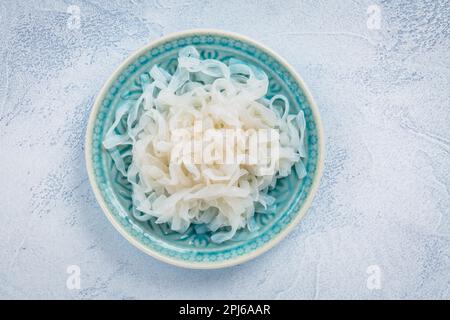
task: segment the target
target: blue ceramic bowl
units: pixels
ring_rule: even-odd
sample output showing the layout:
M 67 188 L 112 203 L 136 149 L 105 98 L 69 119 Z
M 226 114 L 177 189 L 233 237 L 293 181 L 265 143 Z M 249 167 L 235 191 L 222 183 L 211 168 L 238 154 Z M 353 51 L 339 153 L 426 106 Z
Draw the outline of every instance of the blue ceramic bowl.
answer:
M 86 136 L 86 161 L 89 178 L 96 198 L 107 217 L 117 230 L 129 241 L 138 248 L 152 256 L 165 262 L 184 267 L 205 269 L 225 267 L 245 262 L 268 250 L 277 243 L 300 221 L 310 204 L 317 189 L 323 168 L 324 150 L 322 127 L 318 110 L 304 82 L 291 66 L 276 53 L 251 39 L 237 34 L 214 30 L 192 30 L 166 36 L 142 48 L 125 60 L 111 76 L 98 95 L 90 115 Z M 101 145 L 104 137 L 113 120 L 118 103 L 122 99 L 135 99 L 139 94 L 139 75 L 149 70 L 155 63 L 172 72 L 176 69 L 178 50 L 187 45 L 194 45 L 204 58 L 212 58 L 226 61 L 232 57 L 257 65 L 269 75 L 269 97 L 281 92 L 290 100 L 292 113 L 297 113 L 301 108 L 305 115 L 307 126 L 307 156 L 306 161 L 307 177 L 298 180 L 294 169 L 290 176 L 279 180 L 271 194 L 276 197 L 276 211 L 265 214 L 256 214 L 256 220 L 260 228 L 255 234 L 244 230 L 239 231 L 233 239 L 221 244 L 212 243 L 208 233 L 197 234 L 193 227 L 183 234 L 171 231 L 166 225 L 157 225 L 154 221 L 144 222 L 136 221 L 130 213 L 131 203 L 131 189 L 125 178 L 116 170 L 108 153 Z

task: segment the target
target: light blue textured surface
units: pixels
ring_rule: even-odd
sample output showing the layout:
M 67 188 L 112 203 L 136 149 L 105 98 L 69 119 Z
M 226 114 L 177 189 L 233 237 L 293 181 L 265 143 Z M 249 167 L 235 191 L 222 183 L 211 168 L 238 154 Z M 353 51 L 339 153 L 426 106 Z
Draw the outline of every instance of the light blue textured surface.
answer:
M 450 26 L 450 4 L 443 0 L 409 1 L 286 1 L 282 3 L 265 1 L 128 1 L 2 1 L 0 5 L 0 152 L 1 200 L 0 247 L 0 298 L 450 298 Z M 83 145 L 86 122 L 94 97 L 108 76 L 129 53 L 163 34 L 195 27 L 213 27 L 242 33 L 262 42 L 283 55 L 300 73 L 308 84 L 321 112 L 327 140 L 327 154 L 323 179 L 311 209 L 299 226 L 275 248 L 253 261 L 229 269 L 205 271 L 184 270 L 161 263 L 134 248 L 114 230 L 101 212 L 93 197 L 84 168 Z M 81 268 L 81 290 L 66 289 L 67 268 L 71 264 Z M 366 9 L 375 3 L 381 10 L 381 30 L 368 29 Z M 381 272 L 380 288 L 370 290 L 368 268 L 375 264 Z M 80 7 L 80 28 L 76 28 L 67 11 L 69 4 Z

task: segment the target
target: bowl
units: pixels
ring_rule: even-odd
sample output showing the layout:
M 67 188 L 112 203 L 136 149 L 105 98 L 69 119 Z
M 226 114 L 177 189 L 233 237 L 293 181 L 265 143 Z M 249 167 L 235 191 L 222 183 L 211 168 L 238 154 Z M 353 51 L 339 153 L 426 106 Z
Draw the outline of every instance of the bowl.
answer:
M 181 267 L 204 269 L 221 268 L 243 263 L 270 249 L 291 231 L 305 214 L 317 189 L 322 172 L 324 159 L 324 144 L 320 116 L 312 97 L 304 82 L 294 69 L 280 56 L 265 46 L 245 36 L 225 31 L 201 29 L 184 31 L 165 36 L 144 46 L 125 60 L 109 78 L 97 96 L 88 121 L 85 150 L 87 172 L 97 201 L 111 223 L 129 242 L 146 253 L 162 261 Z M 295 170 L 287 177 L 278 180 L 271 193 L 276 199 L 276 211 L 265 213 L 257 213 L 255 219 L 260 229 L 252 233 L 242 229 L 230 240 L 220 244 L 212 243 L 208 233 L 197 233 L 196 228 L 190 228 L 183 234 L 172 231 L 166 224 L 156 224 L 153 220 L 142 222 L 135 220 L 130 213 L 131 205 L 131 188 L 127 181 L 114 167 L 109 153 L 103 148 L 102 143 L 106 132 L 113 120 L 118 102 L 122 99 L 133 99 L 139 87 L 139 75 L 148 70 L 156 63 L 172 73 L 176 68 L 178 51 L 186 45 L 194 45 L 199 51 L 202 58 L 218 59 L 225 62 L 232 57 L 254 64 L 264 70 L 269 78 L 268 97 L 282 92 L 290 101 L 293 111 L 303 110 L 306 122 L 306 144 L 307 156 L 305 160 L 307 175 L 301 180 L 296 175 Z

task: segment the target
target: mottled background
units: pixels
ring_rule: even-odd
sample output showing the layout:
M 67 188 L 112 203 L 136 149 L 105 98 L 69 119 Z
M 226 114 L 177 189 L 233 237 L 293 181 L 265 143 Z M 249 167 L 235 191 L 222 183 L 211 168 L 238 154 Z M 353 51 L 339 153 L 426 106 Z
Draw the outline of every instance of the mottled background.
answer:
M 0 178 L 0 298 L 276 298 L 358 298 L 450 298 L 450 2 L 445 0 L 405 1 L 182 1 L 21 1 L 3 0 L 0 4 Z M 134 50 L 161 36 L 175 31 L 203 27 L 225 29 L 251 36 L 282 54 L 300 73 L 309 85 L 322 114 L 327 141 L 325 171 L 318 193 L 308 214 L 296 229 L 275 248 L 253 261 L 229 269 L 205 271 L 185 270 L 159 262 L 134 248 L 114 230 L 96 203 L 86 175 L 83 142 L 87 119 L 96 93 L 118 64 Z M 80 266 L 81 288 L 71 290 L 66 287 L 69 265 Z

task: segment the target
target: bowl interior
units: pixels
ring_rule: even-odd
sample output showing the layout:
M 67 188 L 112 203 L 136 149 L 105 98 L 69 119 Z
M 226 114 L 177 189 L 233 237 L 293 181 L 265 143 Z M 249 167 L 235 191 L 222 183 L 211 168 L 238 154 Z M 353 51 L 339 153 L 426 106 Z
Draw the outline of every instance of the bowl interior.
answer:
M 108 212 L 127 234 L 147 249 L 173 260 L 180 260 L 195 263 L 214 263 L 244 255 L 256 250 L 275 237 L 292 222 L 307 198 L 318 167 L 318 146 L 317 125 L 310 103 L 306 97 L 304 91 L 284 65 L 268 52 L 252 43 L 229 36 L 213 34 L 187 35 L 176 37 L 140 52 L 123 68 L 116 75 L 110 86 L 100 97 L 98 112 L 95 117 L 92 138 L 92 158 L 94 181 L 107 207 Z M 297 113 L 300 109 L 304 112 L 307 125 L 306 137 L 307 157 L 304 161 L 307 171 L 307 176 L 300 180 L 293 169 L 288 177 L 278 180 L 276 187 L 269 193 L 276 198 L 275 209 L 266 213 L 256 213 L 255 220 L 260 229 L 251 233 L 244 229 L 238 231 L 234 238 L 221 244 L 216 244 L 210 241 L 210 234 L 197 227 L 191 226 L 183 235 L 173 231 L 165 224 L 155 224 L 154 219 L 147 222 L 141 222 L 134 219 L 131 214 L 131 186 L 115 167 L 109 154 L 101 145 L 107 131 L 113 122 L 116 109 L 127 100 L 138 98 L 141 92 L 139 78 L 142 73 L 148 72 L 155 63 L 173 73 L 177 66 L 177 57 L 179 49 L 187 45 L 195 45 L 203 58 L 213 58 L 225 62 L 233 57 L 257 66 L 265 71 L 269 78 L 269 87 L 268 98 L 280 93 L 284 94 L 289 100 L 291 106 L 290 113 Z

